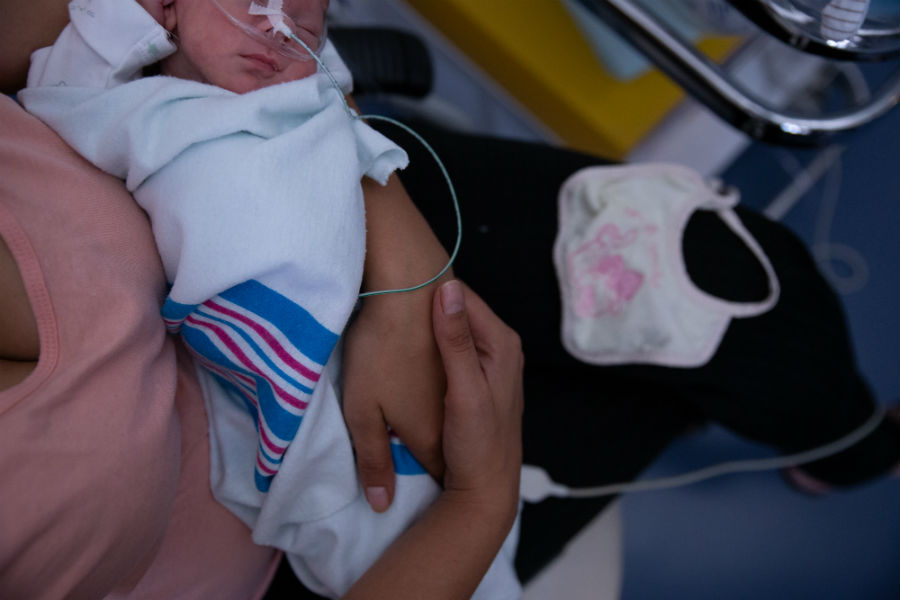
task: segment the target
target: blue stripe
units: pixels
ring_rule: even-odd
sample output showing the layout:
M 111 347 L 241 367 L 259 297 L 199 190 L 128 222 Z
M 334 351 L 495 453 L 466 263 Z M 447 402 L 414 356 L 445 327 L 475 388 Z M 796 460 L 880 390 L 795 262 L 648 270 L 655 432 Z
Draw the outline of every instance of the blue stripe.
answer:
M 255 409 L 233 383 L 224 378 L 220 375 L 212 373 L 213 376 L 223 388 L 230 391 L 238 396 L 253 419 L 255 427 L 258 431 L 259 427 L 258 420 Z M 273 476 L 269 476 L 261 473 L 258 466 L 254 464 L 254 483 L 257 489 L 263 493 L 267 493 L 270 487 Z M 265 454 L 271 461 L 271 455 L 263 449 L 261 438 L 259 442 L 259 447 Z M 273 462 L 281 463 L 280 457 L 278 460 Z
M 258 430 L 258 419 L 255 408 L 242 392 L 246 392 L 246 390 L 242 390 L 232 382 L 228 380 L 219 374 L 210 371 L 210 373 L 213 377 L 226 391 L 230 391 L 232 396 L 233 396 L 239 400 L 247 411 L 252 416 L 255 428 Z
M 405 445 L 400 444 L 390 443 L 395 473 L 399 475 L 422 475 L 428 473 L 413 456 Z
M 238 335 L 252 348 L 256 356 L 248 356 L 250 360 L 257 364 L 255 359 L 260 359 L 273 371 L 280 377 L 306 394 L 312 394 L 313 389 L 301 383 L 286 373 L 272 361 L 266 351 L 255 342 L 250 335 L 227 320 L 212 313 L 207 312 L 201 308 L 197 313 L 210 320 L 217 322 L 225 328 Z
M 244 374 L 250 377 L 256 378 L 256 375 L 242 366 L 233 362 L 220 351 L 209 336 L 206 331 L 188 323 L 182 330 L 181 334 L 184 342 L 192 349 L 212 362 L 221 366 L 231 371 Z
M 291 441 L 295 436 L 302 420 L 301 416 L 293 415 L 282 408 L 277 401 L 274 391 L 267 381 L 257 376 L 257 397 L 261 411 L 270 431 L 282 440 Z
M 275 465 L 279 465 L 283 460 L 284 454 L 278 456 L 274 456 L 271 452 L 265 445 L 260 434 L 258 441 L 258 451 L 263 454 L 267 461 Z M 276 469 L 279 467 L 275 467 Z
M 305 309 L 277 292 L 254 280 L 249 280 L 222 293 L 221 297 L 261 317 L 275 325 L 303 354 L 321 365 L 325 364 L 337 341 L 339 336 L 322 325 Z
M 239 365 L 233 362 L 218 349 L 204 331 L 192 326 L 187 326 L 182 329 L 182 336 L 185 342 L 196 352 L 204 356 L 213 362 L 233 371 L 252 377 L 256 382 L 258 403 L 269 427 L 275 435 L 284 440 L 292 440 L 298 430 L 301 418 L 286 412 L 278 403 L 270 384 L 267 380 Z
M 256 487 L 260 492 L 264 493 L 268 492 L 272 482 L 273 476 L 264 475 L 260 472 L 258 468 L 254 468 L 254 479 Z
M 182 304 L 174 301 L 167 297 L 161 311 L 163 318 L 175 321 L 183 321 L 189 314 L 195 310 L 198 305 L 194 305 Z

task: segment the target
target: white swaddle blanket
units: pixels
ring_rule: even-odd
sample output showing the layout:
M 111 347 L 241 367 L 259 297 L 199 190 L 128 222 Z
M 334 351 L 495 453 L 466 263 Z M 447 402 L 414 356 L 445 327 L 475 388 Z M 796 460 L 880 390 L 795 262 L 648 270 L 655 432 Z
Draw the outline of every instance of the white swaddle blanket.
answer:
M 28 86 L 20 95 L 26 108 L 46 122 L 72 146 L 101 169 L 125 180 L 128 188 L 149 215 L 168 281 L 172 284 L 163 313 L 171 330 L 180 332 L 202 362 L 247 403 L 261 433 L 256 484 L 265 491 L 299 425 L 310 396 L 357 300 L 365 251 L 365 222 L 360 180 L 366 174 L 382 182 L 408 159 L 400 148 L 358 120 L 348 118 L 339 93 L 323 73 L 241 95 L 211 85 L 169 77 L 140 78 L 142 67 L 176 50 L 165 31 L 136 3 L 97 0 L 70 5 L 72 20 L 53 47 L 35 53 Z M 351 76 L 331 45 L 322 54 L 339 83 L 349 89 Z
M 211 482 L 216 498 L 252 528 L 255 542 L 285 549 L 296 572 L 310 589 L 326 596 L 340 596 L 439 493 L 439 488 L 402 447 L 394 447 L 398 479 L 394 503 L 386 514 L 375 515 L 360 492 L 351 443 L 342 418 L 334 381 L 339 373 L 337 343 L 358 297 L 365 251 L 365 217 L 360 181 L 365 174 L 381 182 L 408 162 L 404 151 L 359 120 L 348 117 L 339 93 L 324 73 L 240 95 L 210 85 L 163 76 L 141 78 L 142 69 L 176 50 L 165 31 L 135 2 L 116 0 L 76 0 L 70 4 L 71 22 L 54 45 L 34 53 L 27 87 L 18 98 L 92 163 L 123 180 L 148 215 L 171 288 L 162 311 L 169 329 L 180 333 L 198 360 L 210 423 Z M 517 598 L 521 593 L 511 562 L 517 536 L 512 535 L 475 594 L 482 598 Z M 352 77 L 329 42 L 320 56 L 346 94 Z

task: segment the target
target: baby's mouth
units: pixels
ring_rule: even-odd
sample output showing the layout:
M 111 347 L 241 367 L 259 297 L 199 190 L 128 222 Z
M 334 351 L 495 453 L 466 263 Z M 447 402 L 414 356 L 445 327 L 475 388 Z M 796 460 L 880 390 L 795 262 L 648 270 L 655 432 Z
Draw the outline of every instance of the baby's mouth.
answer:
M 279 72 L 280 70 L 279 64 L 273 59 L 265 55 L 259 54 L 242 54 L 241 57 L 257 65 L 261 68 L 265 69 L 267 68 L 274 72 Z

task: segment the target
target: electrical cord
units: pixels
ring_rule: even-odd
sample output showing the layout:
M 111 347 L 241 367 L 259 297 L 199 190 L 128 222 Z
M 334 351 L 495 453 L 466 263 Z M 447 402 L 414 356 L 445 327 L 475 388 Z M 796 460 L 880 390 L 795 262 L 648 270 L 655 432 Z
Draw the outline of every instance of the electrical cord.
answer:
M 778 457 L 724 462 L 669 477 L 610 484 L 600 486 L 572 488 L 553 481 L 543 468 L 532 465 L 523 465 L 520 483 L 520 496 L 525 502 L 536 503 L 550 497 L 593 498 L 626 493 L 671 489 L 728 474 L 774 470 L 798 466 L 831 456 L 856 444 L 875 430 L 884 418 L 887 410 L 877 405 L 871 416 L 860 426 L 833 442 L 798 453 Z

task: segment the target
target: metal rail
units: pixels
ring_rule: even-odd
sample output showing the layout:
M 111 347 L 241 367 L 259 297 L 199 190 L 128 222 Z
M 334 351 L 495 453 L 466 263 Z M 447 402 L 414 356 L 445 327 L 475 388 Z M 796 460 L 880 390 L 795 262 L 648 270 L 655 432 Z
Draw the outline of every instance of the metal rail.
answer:
M 885 60 L 900 56 L 900 27 L 871 21 L 869 27 L 862 29 L 853 38 L 840 42 L 830 42 L 820 37 L 812 36 L 798 25 L 798 19 L 771 0 L 728 0 L 729 4 L 767 33 L 787 44 L 802 51 L 838 60 L 869 61 Z M 794 11 L 797 16 L 807 16 L 803 13 Z
M 817 117 L 783 112 L 752 97 L 733 82 L 721 68 L 685 42 L 636 2 L 629 0 L 582 0 L 584 5 L 638 49 L 651 61 L 692 96 L 735 127 L 754 138 L 784 144 L 817 144 L 837 134 L 855 129 L 874 120 L 885 113 L 900 101 L 900 70 L 892 75 L 865 105 Z

